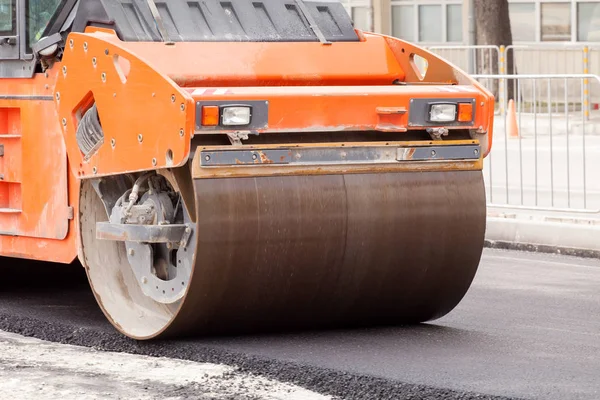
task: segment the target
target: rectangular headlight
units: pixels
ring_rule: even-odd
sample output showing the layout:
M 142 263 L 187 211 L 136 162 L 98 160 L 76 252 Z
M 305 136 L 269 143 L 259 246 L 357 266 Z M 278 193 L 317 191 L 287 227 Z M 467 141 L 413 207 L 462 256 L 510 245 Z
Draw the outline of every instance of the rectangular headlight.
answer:
M 229 126 L 240 126 L 249 125 L 251 120 L 251 107 L 243 106 L 227 106 L 222 108 L 222 125 Z
M 431 104 L 429 112 L 429 120 L 432 122 L 453 122 L 456 120 L 456 116 L 457 104 Z

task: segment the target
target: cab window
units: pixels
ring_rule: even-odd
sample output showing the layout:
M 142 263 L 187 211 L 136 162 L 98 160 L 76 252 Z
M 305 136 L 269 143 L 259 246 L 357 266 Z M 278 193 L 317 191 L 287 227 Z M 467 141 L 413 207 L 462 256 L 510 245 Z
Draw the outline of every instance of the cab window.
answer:
M 28 49 L 43 37 L 46 30 L 53 22 L 54 18 L 60 11 L 65 2 L 64 0 L 28 0 L 27 3 L 26 15 L 27 23 L 27 45 Z
M 0 0 L 0 36 L 14 36 L 16 33 L 16 4 L 15 6 L 16 0 Z

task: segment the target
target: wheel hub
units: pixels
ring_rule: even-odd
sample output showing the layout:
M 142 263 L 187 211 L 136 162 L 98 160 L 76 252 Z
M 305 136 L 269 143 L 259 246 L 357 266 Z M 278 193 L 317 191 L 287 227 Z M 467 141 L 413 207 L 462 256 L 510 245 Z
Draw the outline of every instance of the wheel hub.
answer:
M 181 300 L 185 294 L 191 276 L 193 251 L 187 251 L 194 228 L 186 211 L 181 205 L 181 198 L 170 186 L 164 177 L 147 173 L 138 178 L 132 188 L 121 195 L 112 206 L 108 199 L 116 197 L 114 193 L 110 195 L 106 194 L 107 186 L 98 184 L 95 187 L 110 214 L 109 222 L 97 222 L 97 239 L 124 241 L 128 261 L 139 285 L 145 295 L 160 303 L 171 304 Z M 138 202 L 140 191 L 142 195 Z

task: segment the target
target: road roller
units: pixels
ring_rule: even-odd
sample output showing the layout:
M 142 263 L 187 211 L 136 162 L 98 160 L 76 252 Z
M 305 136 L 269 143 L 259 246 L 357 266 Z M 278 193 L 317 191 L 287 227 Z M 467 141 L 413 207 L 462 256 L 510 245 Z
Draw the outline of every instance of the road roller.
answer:
M 492 94 L 466 73 L 425 49 L 397 38 L 357 30 L 341 2 L 318 0 L 0 0 L 0 253 L 6 264 L 17 258 L 83 266 L 99 308 L 118 332 L 136 340 L 191 336 L 413 324 L 436 320 L 453 310 L 465 295 L 476 273 L 484 244 L 486 201 L 482 172 L 483 160 L 491 152 L 494 100 Z

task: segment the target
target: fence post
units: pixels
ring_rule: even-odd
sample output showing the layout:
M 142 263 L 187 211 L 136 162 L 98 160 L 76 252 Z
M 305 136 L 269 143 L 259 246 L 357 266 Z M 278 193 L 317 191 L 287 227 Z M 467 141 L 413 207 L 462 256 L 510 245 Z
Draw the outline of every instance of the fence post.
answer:
M 505 86 L 506 82 L 504 79 L 500 79 L 499 84 L 499 94 L 500 114 L 504 117 L 506 110 L 505 104 L 506 106 L 505 95 L 506 97 Z M 502 45 L 499 50 L 499 58 L 498 63 L 499 75 L 506 75 L 507 71 L 506 70 L 506 46 Z
M 584 79 L 583 98 L 583 102 L 582 106 L 584 110 L 584 116 L 586 120 L 589 120 L 590 114 L 590 93 L 589 80 L 586 76 Z M 589 74 L 590 56 L 589 50 L 590 50 L 588 46 L 585 46 L 583 50 L 583 72 L 585 75 Z
M 475 46 L 477 43 L 476 31 L 475 12 L 475 0 L 468 0 L 468 39 L 467 41 L 469 46 Z M 476 50 L 471 50 L 473 51 L 468 51 L 468 70 L 469 74 L 477 74 L 476 59 Z

